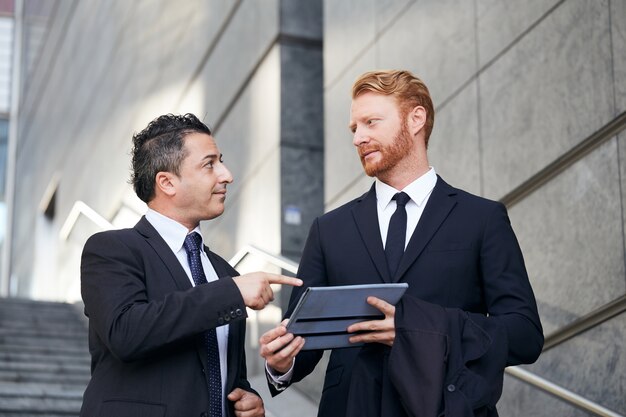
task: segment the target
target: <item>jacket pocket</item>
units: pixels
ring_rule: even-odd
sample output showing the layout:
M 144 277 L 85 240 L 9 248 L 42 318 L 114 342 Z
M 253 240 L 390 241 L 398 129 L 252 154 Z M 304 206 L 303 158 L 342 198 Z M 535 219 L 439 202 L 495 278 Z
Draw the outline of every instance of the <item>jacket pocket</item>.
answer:
M 465 251 L 472 250 L 473 246 L 471 242 L 448 242 L 444 243 L 433 244 L 429 245 L 426 250 L 428 252 L 446 252 L 461 251 Z
M 99 417 L 161 417 L 165 416 L 166 410 L 166 406 L 162 404 L 143 402 L 140 401 L 115 399 L 116 400 L 107 400 L 103 402 L 100 408 Z

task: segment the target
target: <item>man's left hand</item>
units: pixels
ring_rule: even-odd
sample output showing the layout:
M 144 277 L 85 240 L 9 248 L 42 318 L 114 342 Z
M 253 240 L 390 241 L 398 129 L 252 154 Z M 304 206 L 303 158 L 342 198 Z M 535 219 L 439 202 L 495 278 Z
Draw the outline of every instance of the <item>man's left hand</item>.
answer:
M 358 343 L 362 342 L 369 343 L 381 343 L 392 347 L 395 339 L 395 306 L 375 297 L 371 296 L 367 299 L 368 304 L 374 306 L 384 314 L 385 318 L 381 320 L 374 320 L 357 323 L 350 326 L 346 329 L 349 333 L 362 332 L 366 332 L 350 337 L 349 341 L 352 343 Z
M 227 397 L 230 401 L 234 402 L 235 415 L 238 417 L 264 417 L 265 413 L 262 399 L 257 395 L 251 392 L 246 391 L 240 388 L 235 388 Z

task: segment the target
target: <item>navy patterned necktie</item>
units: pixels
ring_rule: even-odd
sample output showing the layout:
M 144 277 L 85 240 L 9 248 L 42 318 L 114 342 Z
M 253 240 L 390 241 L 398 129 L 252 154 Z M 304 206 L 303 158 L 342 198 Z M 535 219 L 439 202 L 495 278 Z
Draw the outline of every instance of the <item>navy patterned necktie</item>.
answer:
M 388 266 L 391 278 L 395 276 L 401 259 L 403 255 L 405 248 L 407 221 L 406 205 L 410 198 L 406 193 L 401 192 L 394 195 L 393 200 L 395 200 L 397 205 L 396 210 L 390 220 L 386 239 L 385 252 Z
M 208 353 L 208 368 L 207 373 L 208 377 L 209 399 L 209 417 L 222 417 L 222 389 L 220 365 L 218 343 L 215 328 L 205 331 L 204 338 Z M 203 270 L 200 253 L 202 249 L 202 237 L 196 232 L 192 232 L 186 236 L 185 240 L 183 245 L 187 253 L 192 278 L 196 286 L 208 283 Z

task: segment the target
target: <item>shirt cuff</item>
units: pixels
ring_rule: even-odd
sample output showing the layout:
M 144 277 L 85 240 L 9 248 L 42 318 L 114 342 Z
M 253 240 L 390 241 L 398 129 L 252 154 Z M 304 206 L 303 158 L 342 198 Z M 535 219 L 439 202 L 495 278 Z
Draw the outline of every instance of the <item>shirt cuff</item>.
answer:
M 265 366 L 267 378 L 270 383 L 279 391 L 285 390 L 289 384 L 292 378 L 295 361 L 295 358 L 290 368 L 286 373 L 280 375 L 272 368 L 268 364 L 266 360 Z

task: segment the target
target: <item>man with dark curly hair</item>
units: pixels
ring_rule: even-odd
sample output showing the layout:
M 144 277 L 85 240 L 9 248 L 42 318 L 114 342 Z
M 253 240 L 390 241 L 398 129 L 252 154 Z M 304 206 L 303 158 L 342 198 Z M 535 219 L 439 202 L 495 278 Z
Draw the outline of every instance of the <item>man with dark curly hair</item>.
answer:
M 280 275 L 258 272 L 240 276 L 227 262 L 204 246 L 199 221 L 216 218 L 223 213 L 228 184 L 233 181 L 209 128 L 192 114 L 178 115 L 167 114 L 159 117 L 133 137 L 132 166 L 132 184 L 139 198 L 148 204 L 148 211 L 133 228 L 101 232 L 90 237 L 84 248 L 81 267 L 81 290 L 89 325 L 89 345 L 92 358 L 92 377 L 84 395 L 81 416 L 130 417 L 182 417 L 264 416 L 263 402 L 247 381 L 244 347 L 246 308 L 261 309 L 274 298 L 270 283 L 301 285 L 301 280 Z

